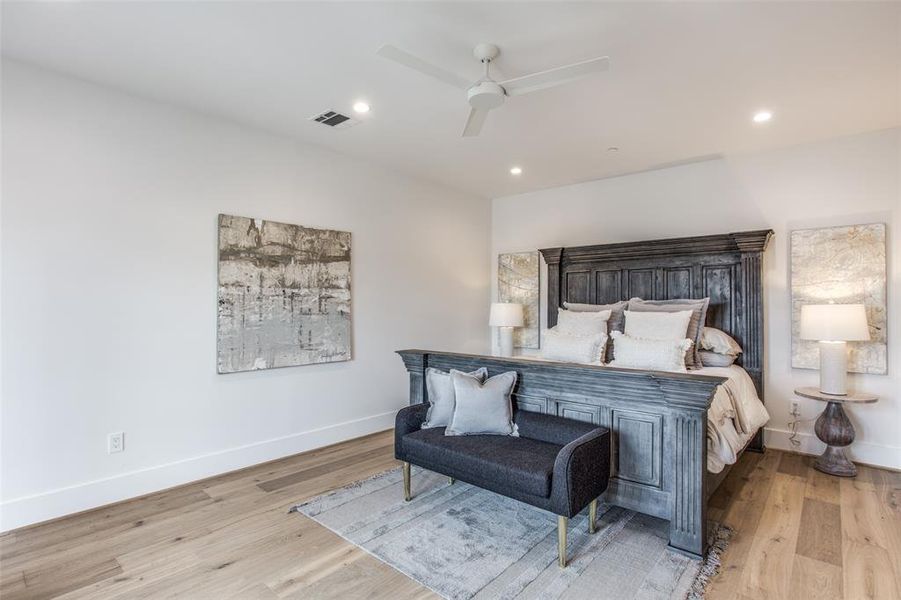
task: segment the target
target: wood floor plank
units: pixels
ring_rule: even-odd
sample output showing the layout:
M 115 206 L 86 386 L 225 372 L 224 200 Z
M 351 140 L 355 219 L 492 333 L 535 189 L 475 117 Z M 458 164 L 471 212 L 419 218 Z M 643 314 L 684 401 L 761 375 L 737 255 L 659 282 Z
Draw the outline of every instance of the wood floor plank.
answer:
M 808 557 L 796 555 L 793 564 L 789 597 L 798 599 L 813 600 L 842 600 L 844 596 L 842 586 L 842 567 L 829 563 L 824 563 Z
M 149 518 L 169 512 L 180 513 L 195 504 L 207 502 L 211 499 L 207 494 L 192 484 L 183 488 L 177 488 L 148 496 L 129 503 L 119 504 L 91 511 L 70 520 L 58 520 L 26 530 L 21 530 L 22 536 L 14 543 L 1 543 L 2 553 L 0 560 L 14 562 L 23 555 L 52 553 L 83 544 L 87 535 L 102 536 L 111 531 L 140 525 Z
M 354 455 L 344 458 L 332 461 L 313 467 L 294 472 L 278 478 L 262 482 L 256 485 L 265 492 L 271 492 L 345 468 L 356 464 L 361 461 L 359 456 Z M 393 448 L 384 448 L 373 452 L 373 454 L 386 457 L 389 455 L 393 456 Z
M 121 567 L 115 559 L 98 557 L 84 556 L 65 564 L 47 565 L 24 573 L 25 587 L 20 594 L 13 593 L 9 594 L 4 593 L 4 600 L 14 600 L 18 598 L 25 598 L 33 600 L 41 598 L 54 598 L 70 591 L 80 589 L 95 582 L 116 576 L 122 573 Z
M 781 453 L 781 460 L 778 468 L 778 472 L 787 475 L 805 478 L 806 479 L 808 475 L 808 466 L 806 463 L 808 457 L 799 454 L 789 453 Z
M 879 497 L 880 504 L 893 513 L 896 517 L 901 518 L 901 472 L 878 469 L 870 467 L 863 467 L 862 474 L 868 482 L 872 484 Z
M 779 453 L 767 452 L 756 463 L 753 469 L 745 476 L 741 478 L 743 482 L 739 492 L 731 503 L 724 519 L 725 524 L 733 528 L 734 532 L 728 548 L 722 559 L 721 573 L 708 586 L 708 596 L 715 598 L 731 599 L 739 596 L 742 577 L 755 539 L 757 530 L 766 505 L 780 459 Z M 730 473 L 725 484 L 732 478 L 734 473 Z
M 817 470 L 811 466 L 808 468 L 807 481 L 807 486 L 805 492 L 806 497 L 825 502 L 829 502 L 838 505 L 840 502 L 840 478 L 832 476 Z
M 226 597 L 226 600 L 278 600 L 279 598 L 267 585 L 254 583 L 238 590 L 238 591 L 230 596 Z
M 896 600 L 900 598 L 897 582 L 892 575 L 893 567 L 893 562 L 897 562 L 897 557 L 891 557 L 885 549 L 874 545 L 846 539 L 843 544 L 843 588 L 846 598 L 856 600 Z
M 4 570 L 0 579 L 0 597 L 14 597 L 23 593 L 25 586 L 24 571 Z
M 862 480 L 846 479 L 841 482 L 841 505 L 843 545 L 843 580 L 846 593 L 862 598 L 901 598 L 901 523 L 881 500 L 874 484 Z
M 795 553 L 802 556 L 842 567 L 842 559 L 841 511 L 839 505 L 828 502 L 823 502 L 808 497 L 804 499 L 799 531 Z
M 774 476 L 773 484 L 744 567 L 741 584 L 741 593 L 759 598 L 788 598 L 796 545 L 800 524 L 806 481 L 796 476 L 777 472 Z
M 261 465 L 257 468 L 247 469 L 210 480 L 202 489 L 213 498 L 223 497 L 254 485 L 281 477 L 297 471 L 299 467 L 297 460 L 282 459 Z M 380 433 L 356 439 L 353 445 L 337 444 L 314 450 L 304 454 L 305 458 L 302 464 L 304 468 L 316 466 L 352 455 L 362 456 L 379 449 L 393 448 L 393 437 Z

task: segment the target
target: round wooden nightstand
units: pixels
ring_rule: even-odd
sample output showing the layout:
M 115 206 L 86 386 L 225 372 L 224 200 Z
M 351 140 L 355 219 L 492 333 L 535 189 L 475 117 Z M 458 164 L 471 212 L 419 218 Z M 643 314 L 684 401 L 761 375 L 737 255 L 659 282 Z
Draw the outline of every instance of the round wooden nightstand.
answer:
M 823 393 L 816 387 L 803 387 L 793 390 L 797 396 L 827 402 L 827 407 L 815 422 L 815 432 L 818 438 L 827 445 L 825 451 L 815 460 L 814 467 L 818 470 L 834 476 L 853 477 L 857 474 L 856 466 L 846 457 L 845 448 L 851 444 L 855 437 L 855 431 L 843 408 L 843 404 L 857 404 L 874 403 L 879 399 L 876 395 L 861 393 L 851 393 L 842 396 Z

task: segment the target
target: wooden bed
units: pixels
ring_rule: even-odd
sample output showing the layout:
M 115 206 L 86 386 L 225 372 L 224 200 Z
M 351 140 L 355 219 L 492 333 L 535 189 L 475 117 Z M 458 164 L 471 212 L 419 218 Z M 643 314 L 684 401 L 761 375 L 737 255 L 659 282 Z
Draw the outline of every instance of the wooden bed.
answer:
M 604 501 L 670 521 L 670 547 L 691 555 L 704 555 L 707 543 L 707 499 L 729 472 L 729 467 L 715 475 L 707 472 L 707 411 L 717 387 L 726 379 L 704 375 L 623 369 L 608 367 L 420 350 L 399 350 L 410 376 L 410 403 L 426 402 L 425 368 L 472 370 L 485 365 L 491 375 L 513 369 L 520 375 L 514 395 L 519 410 L 537 411 L 590 421 L 609 427 L 613 433 L 611 480 Z M 604 304 L 632 298 L 659 299 L 711 297 L 706 324 L 722 329 L 734 337 L 744 349 L 739 363 L 751 376 L 763 400 L 764 346 L 762 256 L 772 234 L 771 229 L 709 236 L 540 250 L 548 266 L 547 305 L 548 328 L 556 324 L 557 310 L 565 302 Z M 762 430 L 748 443 L 747 450 L 764 451 Z

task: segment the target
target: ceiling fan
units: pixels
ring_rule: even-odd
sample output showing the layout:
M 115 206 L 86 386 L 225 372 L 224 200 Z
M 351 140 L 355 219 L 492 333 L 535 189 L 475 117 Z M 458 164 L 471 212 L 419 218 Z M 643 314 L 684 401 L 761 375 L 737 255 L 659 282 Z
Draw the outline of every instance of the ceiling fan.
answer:
M 567 83 L 574 80 L 606 70 L 609 66 L 609 57 L 599 57 L 499 82 L 492 79 L 489 73 L 490 63 L 498 57 L 500 50 L 496 45 L 483 43 L 477 45 L 473 51 L 473 56 L 484 65 L 484 76 L 474 83 L 462 76 L 444 69 L 391 45 L 382 46 L 377 52 L 378 55 L 446 83 L 466 92 L 471 109 L 462 133 L 464 137 L 475 136 L 479 134 L 489 111 L 502 105 L 507 96 L 517 96 Z

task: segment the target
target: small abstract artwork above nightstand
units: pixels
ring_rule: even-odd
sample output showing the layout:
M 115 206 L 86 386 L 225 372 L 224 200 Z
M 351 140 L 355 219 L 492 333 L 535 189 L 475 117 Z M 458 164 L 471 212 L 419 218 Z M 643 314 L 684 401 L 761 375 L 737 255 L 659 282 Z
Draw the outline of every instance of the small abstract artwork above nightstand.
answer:
M 219 373 L 225 373 L 351 360 L 351 233 L 235 216 L 218 215 L 218 295 L 217 360 Z
M 498 302 L 522 304 L 524 314 L 524 326 L 514 329 L 514 347 L 519 348 L 536 349 L 540 347 L 539 333 L 540 329 L 539 320 L 539 252 L 533 252 L 498 254 Z
M 869 325 L 870 341 L 849 343 L 848 370 L 856 373 L 885 374 L 887 369 L 886 306 L 886 226 L 881 223 L 798 230 L 791 232 L 792 353 L 792 368 L 819 368 L 817 342 L 798 339 L 801 305 L 830 303 L 847 304 L 864 304 Z

